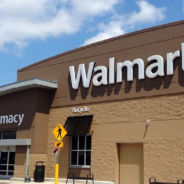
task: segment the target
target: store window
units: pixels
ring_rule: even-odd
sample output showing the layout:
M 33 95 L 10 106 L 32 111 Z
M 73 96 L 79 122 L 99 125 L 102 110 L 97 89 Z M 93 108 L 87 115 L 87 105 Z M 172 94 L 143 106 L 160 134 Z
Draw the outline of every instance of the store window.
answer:
M 71 153 L 71 166 L 90 166 L 91 164 L 91 135 L 87 135 L 85 136 L 72 136 Z
M 0 131 L 0 139 L 16 139 L 16 131 Z

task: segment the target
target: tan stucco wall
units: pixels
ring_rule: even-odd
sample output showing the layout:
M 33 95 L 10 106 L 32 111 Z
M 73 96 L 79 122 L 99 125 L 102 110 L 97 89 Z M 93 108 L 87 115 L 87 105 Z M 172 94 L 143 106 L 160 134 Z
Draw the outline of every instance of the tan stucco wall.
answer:
M 184 114 L 183 101 L 184 103 L 184 94 L 179 94 L 181 95 L 164 96 L 149 98 L 118 101 L 90 104 L 86 104 L 90 109 L 88 113 L 84 113 L 80 115 L 94 115 L 90 132 L 92 135 L 91 173 L 95 175 L 95 180 L 99 180 L 114 181 L 118 184 L 118 150 L 117 145 L 120 143 L 143 143 L 144 173 L 144 182 L 147 183 L 150 177 L 154 176 L 159 180 L 170 181 L 175 182 L 178 178 L 183 178 L 184 162 L 183 156 L 184 154 L 184 136 L 183 132 L 184 126 L 183 122 Z M 48 132 L 48 155 L 47 160 L 48 160 L 46 172 L 47 177 L 53 177 L 54 173 L 53 170 L 55 159 L 52 152 L 54 148 L 53 144 L 56 140 L 52 133 L 53 128 L 59 123 L 64 124 L 68 116 L 77 116 L 81 114 L 71 114 L 72 107 L 58 108 L 60 107 L 51 109 L 49 117 Z M 63 153 L 60 158 L 61 168 L 66 168 L 60 173 L 60 177 L 66 177 L 67 171 L 69 164 L 69 155 L 70 153 L 69 138 L 64 138 L 65 143 L 62 149 Z M 150 119 L 150 125 L 146 128 L 146 121 Z M 74 106 L 77 107 L 84 107 L 82 106 Z
M 184 152 L 184 140 L 183 138 L 179 139 L 180 138 L 176 139 L 167 139 L 147 140 L 144 144 L 144 173 L 146 181 L 144 182 L 146 182 L 149 177 L 152 176 L 156 177 L 158 181 L 169 181 L 175 183 L 177 179 L 183 179 L 184 161 L 184 156 L 183 158 Z
M 25 176 L 25 171 L 26 157 L 25 153 L 16 153 L 15 162 L 14 175 L 15 179 L 16 177 L 19 178 L 24 178 Z M 31 179 L 33 178 L 36 162 L 35 164 L 36 161 L 41 161 L 45 162 L 44 164 L 44 166 L 46 162 L 47 164 L 47 155 L 45 154 L 30 154 L 29 157 L 29 171 L 28 175 L 32 178 Z

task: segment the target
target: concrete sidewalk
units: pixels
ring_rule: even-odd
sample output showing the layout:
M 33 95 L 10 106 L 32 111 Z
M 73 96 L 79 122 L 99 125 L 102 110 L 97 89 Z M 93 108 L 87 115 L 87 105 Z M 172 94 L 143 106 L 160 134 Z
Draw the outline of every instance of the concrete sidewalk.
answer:
M 5 180 L 1 180 L 0 178 L 0 184 L 20 184 L 25 182 L 23 181 L 19 181 Z M 47 181 L 43 182 L 38 182 L 40 183 L 53 184 L 54 184 L 54 181 Z M 37 182 L 32 181 L 28 183 L 32 184 Z M 64 182 L 58 182 L 58 184 L 64 184 Z
M 1 180 L 0 178 L 0 184 L 21 184 L 25 183 L 23 179 L 17 180 Z M 34 184 L 38 183 L 43 184 L 41 183 L 50 184 L 54 184 L 54 180 L 50 181 L 38 182 L 34 182 L 33 178 L 31 182 L 28 182 L 28 184 L 30 183 L 31 184 L 36 183 Z M 58 181 L 58 184 L 66 184 L 66 182 L 62 181 Z M 72 184 L 73 183 L 69 181 L 68 184 Z
M 13 178 L 9 180 L 4 180 L 0 179 L 0 184 L 20 184 L 25 183 L 23 178 Z M 50 184 L 54 184 L 54 178 L 45 178 L 45 181 L 43 182 L 34 182 L 33 178 L 32 180 L 31 178 L 31 182 L 28 182 L 28 184 L 38 183 L 43 184 L 41 183 Z M 94 184 L 115 184 L 114 182 L 102 181 L 94 181 Z M 86 184 L 86 180 L 75 180 L 75 184 Z M 58 179 L 58 184 L 66 184 L 66 179 Z M 70 180 L 69 179 L 68 184 L 73 184 L 73 182 L 74 181 Z M 92 181 L 88 181 L 88 184 L 93 184 L 93 182 Z
M 34 184 L 38 183 L 43 184 L 41 183 L 50 184 L 54 184 L 54 178 L 47 178 L 43 181 L 45 182 L 34 182 L 34 180 L 32 177 L 31 182 L 24 182 L 24 179 L 22 178 L 12 178 L 9 180 L 0 179 L 0 184 L 21 184 L 26 183 L 30 184 L 29 183 L 31 184 L 36 183 Z M 58 179 L 58 184 L 66 184 L 66 180 L 64 179 Z M 70 181 L 69 180 L 68 184 L 72 184 L 74 182 Z M 75 183 L 77 183 L 76 181 Z
M 5 180 L 1 180 L 0 178 L 0 184 L 20 184 L 25 182 L 23 181 L 19 181 Z M 47 181 L 43 182 L 39 182 L 40 183 L 50 184 L 54 184 L 54 181 Z M 36 183 L 34 184 L 39 183 L 37 182 L 32 181 L 28 183 L 32 184 L 34 183 Z M 58 182 L 58 184 L 66 184 L 63 182 Z M 68 182 L 68 184 L 69 184 L 69 183 Z

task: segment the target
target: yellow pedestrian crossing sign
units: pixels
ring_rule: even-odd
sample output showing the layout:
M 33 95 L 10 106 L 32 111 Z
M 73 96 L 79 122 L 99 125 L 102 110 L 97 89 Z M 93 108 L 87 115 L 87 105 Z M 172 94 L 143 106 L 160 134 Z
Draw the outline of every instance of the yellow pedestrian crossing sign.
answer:
M 62 142 L 55 142 L 54 145 L 56 147 L 63 147 L 64 143 Z
M 57 140 L 59 141 L 64 138 L 67 133 L 67 131 L 65 129 L 62 125 L 63 124 L 58 124 L 53 131 L 53 133 Z

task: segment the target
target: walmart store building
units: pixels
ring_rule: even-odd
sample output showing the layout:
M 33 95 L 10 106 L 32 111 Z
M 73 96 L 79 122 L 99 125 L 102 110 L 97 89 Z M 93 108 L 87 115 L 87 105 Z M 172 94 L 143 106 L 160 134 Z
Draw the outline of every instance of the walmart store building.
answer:
M 184 164 L 184 20 L 127 34 L 79 48 L 49 58 L 19 70 L 17 82 L 0 87 L 0 156 L 1 160 L 0 167 L 0 177 L 24 178 L 27 172 L 32 179 L 36 161 L 45 161 L 45 178 L 53 178 L 56 158 L 53 152 L 56 139 L 51 131 L 61 122 L 68 132 L 63 141 L 65 146 L 61 149 L 59 161 L 59 178 L 66 178 L 68 173 L 73 173 L 77 176 L 85 176 L 89 173 L 93 173 L 96 181 L 107 181 L 118 184 L 147 184 L 149 178 L 154 176 L 159 180 L 174 182 L 178 179 L 183 178 Z

